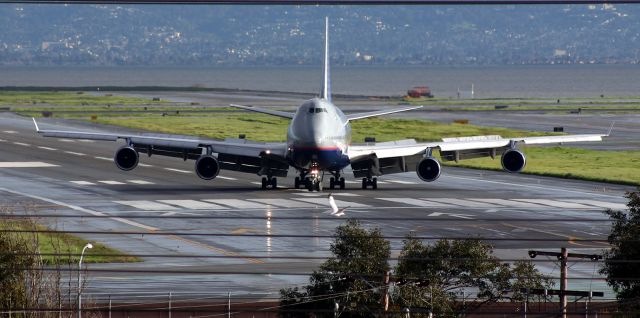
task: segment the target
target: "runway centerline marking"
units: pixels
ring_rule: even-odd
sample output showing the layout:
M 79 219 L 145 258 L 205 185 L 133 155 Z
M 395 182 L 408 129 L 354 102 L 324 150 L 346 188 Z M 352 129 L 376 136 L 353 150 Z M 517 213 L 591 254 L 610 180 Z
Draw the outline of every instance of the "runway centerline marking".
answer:
M 112 201 L 119 204 L 126 205 L 142 210 L 153 211 L 166 211 L 179 210 L 179 208 L 175 206 L 165 204 L 152 201 L 144 200 L 137 200 L 133 201 Z
M 97 156 L 95 157 L 94 158 L 96 159 L 108 161 L 112 161 L 114 159 L 105 157 Z
M 58 165 L 48 163 L 44 162 L 35 161 L 33 162 L 0 162 L 0 168 L 30 168 L 49 167 L 58 167 Z
M 455 205 L 466 207 L 475 208 L 486 208 L 495 207 L 495 205 L 482 202 L 471 201 L 467 200 L 447 198 L 426 198 L 425 201 L 433 201 L 446 204 Z
M 175 172 L 184 173 L 191 173 L 191 171 L 184 170 L 171 168 L 163 168 L 166 170 Z
M 97 182 L 110 185 L 122 185 L 126 183 L 124 183 L 119 181 L 111 180 L 100 180 Z
M 50 151 L 56 151 L 59 149 L 43 146 L 37 146 L 37 148 Z
M 4 133 L 11 134 L 15 134 L 19 133 L 16 131 L 10 130 L 7 130 L 3 131 Z
M 220 176 L 215 177 L 218 178 L 226 180 L 239 180 L 236 178 L 230 177 Z
M 416 182 L 400 180 L 395 180 L 387 179 L 386 181 L 394 183 L 401 184 L 414 185 L 419 183 Z
M 31 145 L 31 144 L 19 142 L 13 142 L 13 144 L 21 146 L 30 147 Z
M 562 199 L 562 201 L 573 202 L 575 203 L 586 204 L 598 207 L 611 209 L 618 210 L 627 210 L 628 206 L 624 204 L 620 203 L 616 203 L 600 201 L 595 200 L 583 199 Z
M 58 141 L 63 142 L 75 142 L 75 140 L 70 139 L 66 139 L 63 138 L 59 139 L 58 140 Z
M 376 199 L 388 201 L 398 203 L 402 203 L 419 207 L 432 207 L 437 208 L 446 207 L 450 207 L 450 205 L 436 202 L 432 201 L 428 201 L 410 198 L 376 198 Z
M 80 185 L 94 185 L 96 184 L 91 182 L 85 181 L 81 181 L 81 180 L 79 181 L 69 181 L 72 183 Z
M 146 185 L 150 185 L 155 183 L 149 181 L 143 180 L 127 180 L 127 182 L 135 184 Z
M 153 165 L 141 163 L 137 164 L 142 167 L 153 167 Z M 110 160 L 112 160 L 111 158 Z
M 64 151 L 65 153 L 78 156 L 85 156 L 85 154 L 83 153 L 68 151 Z

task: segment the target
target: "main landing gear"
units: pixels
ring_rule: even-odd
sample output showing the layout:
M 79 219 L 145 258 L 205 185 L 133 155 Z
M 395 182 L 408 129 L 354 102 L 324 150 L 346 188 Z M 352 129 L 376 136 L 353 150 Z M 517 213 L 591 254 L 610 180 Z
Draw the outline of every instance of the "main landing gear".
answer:
M 367 189 L 370 185 L 371 187 L 371 189 L 377 189 L 377 178 L 373 177 L 375 178 L 363 178 L 362 181 L 362 189 Z
M 277 187 L 277 179 L 274 177 L 270 177 L 270 176 L 268 177 L 263 177 L 262 180 L 262 184 L 261 182 L 262 189 L 266 189 L 269 187 L 271 187 L 271 189 L 276 189 Z
M 330 189 L 334 189 L 337 187 L 339 187 L 341 189 L 345 189 L 345 179 L 342 177 L 340 177 L 340 172 L 338 171 L 334 172 L 332 172 L 332 173 L 334 177 L 331 177 L 330 180 L 329 187 Z

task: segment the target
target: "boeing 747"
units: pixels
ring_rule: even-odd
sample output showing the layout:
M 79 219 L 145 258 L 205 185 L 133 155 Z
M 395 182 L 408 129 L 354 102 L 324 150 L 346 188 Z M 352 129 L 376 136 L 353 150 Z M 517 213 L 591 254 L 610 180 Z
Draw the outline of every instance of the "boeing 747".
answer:
M 377 177 L 389 174 L 415 171 L 420 179 L 430 183 L 440 177 L 442 169 L 440 162 L 433 154 L 434 149 L 440 151 L 440 160 L 455 161 L 480 157 L 500 157 L 503 169 L 509 172 L 520 172 L 525 167 L 526 161 L 524 153 L 518 149 L 518 145 L 600 141 L 609 134 L 590 134 L 511 138 L 502 138 L 498 136 L 477 136 L 457 138 L 447 138 L 437 142 L 419 143 L 414 140 L 406 140 L 358 145 L 351 145 L 351 121 L 416 109 L 422 106 L 398 108 L 345 115 L 332 101 L 329 68 L 329 26 L 327 17 L 325 24 L 322 88 L 318 97 L 306 101 L 293 113 L 257 107 L 231 105 L 246 110 L 290 119 L 286 143 L 252 142 L 240 139 L 229 139 L 221 141 L 174 135 L 81 132 L 77 131 L 40 130 L 34 118 L 37 132 L 46 137 L 114 141 L 123 140 L 125 144 L 115 152 L 114 160 L 117 167 L 125 172 L 134 169 L 138 164 L 140 154 L 167 156 L 195 160 L 195 171 L 198 177 L 207 180 L 215 179 L 221 169 L 262 175 L 262 189 L 277 188 L 277 177 L 286 177 L 292 166 L 297 172 L 293 187 L 305 186 L 309 191 L 322 191 L 324 175 L 330 175 L 329 188 L 345 189 L 343 170 L 350 166 L 355 178 L 362 178 L 362 189 L 377 189 Z

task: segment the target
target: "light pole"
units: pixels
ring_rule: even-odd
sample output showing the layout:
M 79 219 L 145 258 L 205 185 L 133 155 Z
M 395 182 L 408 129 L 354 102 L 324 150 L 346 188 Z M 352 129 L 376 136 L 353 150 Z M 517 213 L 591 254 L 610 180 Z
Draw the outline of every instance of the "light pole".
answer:
M 87 248 L 92 249 L 93 247 L 91 243 L 87 243 L 82 250 L 80 258 L 78 265 L 78 318 L 81 318 L 81 267 L 84 254 Z

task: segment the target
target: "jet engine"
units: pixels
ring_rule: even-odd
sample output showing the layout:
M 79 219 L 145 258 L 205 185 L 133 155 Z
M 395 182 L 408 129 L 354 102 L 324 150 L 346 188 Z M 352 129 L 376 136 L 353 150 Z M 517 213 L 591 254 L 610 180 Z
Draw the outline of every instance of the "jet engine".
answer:
M 118 168 L 125 171 L 129 171 L 135 168 L 138 164 L 139 160 L 139 156 L 137 151 L 133 148 L 129 146 L 124 146 L 116 151 L 114 158 L 115 163 Z
M 220 165 L 218 161 L 214 156 L 208 155 L 203 155 L 196 160 L 195 166 L 195 170 L 197 175 L 202 179 L 207 180 L 211 180 L 215 178 L 218 174 L 220 169 Z
M 501 160 L 502 166 L 504 170 L 509 172 L 516 173 L 522 171 L 526 164 L 526 160 L 525 156 L 521 151 L 514 149 L 510 149 L 503 153 Z
M 441 166 L 438 160 L 432 157 L 425 157 L 417 163 L 416 172 L 420 179 L 426 182 L 431 182 L 436 180 L 440 177 L 441 171 Z

